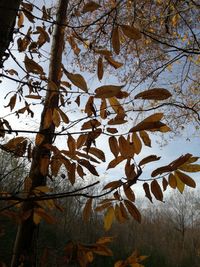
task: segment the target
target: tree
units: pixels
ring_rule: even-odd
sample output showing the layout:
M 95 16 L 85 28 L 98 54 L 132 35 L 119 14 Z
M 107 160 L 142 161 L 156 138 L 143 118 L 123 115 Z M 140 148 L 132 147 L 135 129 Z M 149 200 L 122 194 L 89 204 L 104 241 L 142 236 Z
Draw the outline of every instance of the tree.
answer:
M 1 201 L 15 201 L 20 207 L 19 215 L 21 219 L 15 243 L 11 266 L 36 266 L 34 254 L 35 234 L 42 218 L 50 223 L 56 220 L 49 213 L 50 208 L 61 209 L 55 200 L 59 198 L 80 196 L 87 199 L 82 216 L 87 220 L 93 208 L 93 200 L 105 196 L 110 196 L 95 207 L 97 211 L 105 211 L 104 228 L 109 230 L 115 217 L 120 223 L 128 220 L 128 212 L 136 221 L 141 222 L 141 215 L 135 204 L 134 184 L 142 182 L 146 197 L 152 202 L 152 196 L 163 202 L 163 193 L 168 185 L 182 192 L 185 185 L 195 187 L 195 181 L 184 172 L 195 172 L 200 170 L 199 164 L 194 163 L 199 159 L 188 153 L 166 165 L 152 171 L 150 180 L 142 177 L 143 169 L 146 164 L 160 160 L 157 155 L 149 155 L 141 160 L 137 158 L 143 146 L 152 147 L 149 132 L 169 132 L 170 128 L 163 119 L 165 114 L 161 110 L 164 106 L 177 108 L 186 113 L 187 119 L 192 113 L 199 122 L 199 105 L 194 94 L 192 105 L 182 102 L 180 94 L 161 87 L 138 90 L 126 90 L 125 84 L 134 77 L 129 66 L 134 66 L 138 83 L 145 82 L 148 77 L 152 76 L 154 82 L 161 70 L 185 56 L 198 66 L 199 49 L 195 21 L 185 21 L 186 8 L 196 19 L 198 6 L 195 1 L 179 1 L 166 3 L 146 1 L 117 1 L 92 2 L 59 0 L 56 9 L 33 4 L 27 1 L 21 3 L 17 24 L 18 29 L 14 44 L 17 48 L 17 54 L 9 49 L 9 55 L 18 67 L 13 69 L 5 65 L 10 62 L 5 60 L 1 78 L 19 83 L 5 107 L 11 110 L 12 114 L 22 118 L 26 113 L 33 118 L 35 114 L 34 106 L 42 105 L 41 117 L 38 130 L 14 129 L 12 123 L 2 115 L 0 133 L 2 138 L 11 133 L 35 134 L 35 144 L 26 136 L 16 136 L 0 146 L 17 157 L 27 157 L 30 161 L 30 171 L 24 182 L 24 188 L 22 192 L 1 193 Z M 48 180 L 58 176 L 61 166 L 66 167 L 67 177 L 73 186 L 78 176 L 84 178 L 88 172 L 98 177 L 96 163 L 105 162 L 105 154 L 98 144 L 98 140 L 103 136 L 108 141 L 109 149 L 114 156 L 106 168 L 111 169 L 123 163 L 124 176 L 105 185 L 102 192 L 96 195 L 88 193 L 89 188 L 97 185 L 98 181 L 90 184 L 86 179 L 86 186 L 66 192 L 52 193 L 48 185 Z M 77 73 L 77 69 L 91 71 L 97 63 L 97 78 L 103 83 L 104 68 L 107 67 L 107 73 L 112 73 L 111 68 L 118 70 L 124 65 L 120 72 L 121 84 L 107 84 L 99 86 L 94 90 L 90 88 L 82 73 Z M 91 246 L 77 245 L 77 259 L 84 266 L 93 259 L 93 254 L 112 255 L 106 247 L 108 240 L 104 239 Z M 197 72 L 192 72 L 192 82 L 185 83 L 181 96 L 184 96 L 183 91 L 190 92 L 191 84 L 198 82 L 198 78 L 194 78 Z M 119 263 L 125 266 L 134 261 L 141 261 L 137 254 L 133 254 L 127 261 Z M 56 140 L 63 135 L 68 140 L 66 149 Z M 185 38 L 189 43 L 182 42 L 181 35 L 185 29 L 194 37 L 189 35 Z M 145 21 L 149 8 L 156 9 Z M 51 41 L 51 55 L 45 54 Z M 68 111 L 69 107 L 76 111 L 76 117 Z M 66 253 L 74 253 L 70 243 Z M 124 64 L 120 62 L 115 57 L 123 58 Z M 72 53 L 65 59 L 70 47 Z M 174 117 L 173 109 L 168 115 Z M 84 112 L 78 112 L 76 105 Z M 46 74 L 46 64 L 50 74 Z M 78 64 L 73 72 L 71 68 Z M 158 180 L 162 180 L 162 189 Z M 18 57 L 23 54 L 23 61 Z M 129 129 L 125 131 L 121 125 Z M 163 16 L 159 17 L 162 10 Z M 146 66 L 150 72 L 146 72 Z M 132 119 L 133 113 L 136 119 Z M 135 107 L 129 106 L 134 103 Z

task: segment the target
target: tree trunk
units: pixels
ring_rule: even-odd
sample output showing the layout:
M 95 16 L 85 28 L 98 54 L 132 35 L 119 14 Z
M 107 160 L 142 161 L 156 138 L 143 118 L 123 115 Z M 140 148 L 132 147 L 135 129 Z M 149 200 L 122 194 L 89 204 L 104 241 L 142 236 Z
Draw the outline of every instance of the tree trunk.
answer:
M 32 184 L 30 191 L 32 191 L 35 187 L 40 186 L 46 185 L 46 180 L 48 172 L 48 164 L 50 157 L 50 150 L 43 146 L 46 144 L 52 144 L 54 140 L 55 126 L 52 121 L 48 127 L 48 129 L 45 125 L 45 118 L 47 111 L 51 110 L 53 113 L 53 109 L 58 107 L 59 101 L 59 92 L 61 68 L 63 48 L 65 43 L 64 39 L 64 35 L 65 27 L 61 25 L 66 23 L 66 15 L 68 3 L 68 0 L 59 0 L 58 2 L 57 15 L 56 22 L 52 39 L 52 43 L 50 59 L 48 82 L 49 84 L 41 117 L 40 126 L 40 132 L 43 136 L 43 142 L 39 145 L 35 145 L 33 151 L 31 169 L 30 167 L 29 177 L 31 178 Z M 36 267 L 35 250 L 35 242 L 37 238 L 37 229 L 38 225 L 35 225 L 33 220 L 34 208 L 35 204 L 32 202 L 23 203 L 22 212 L 31 211 L 31 216 L 25 220 L 19 225 L 12 256 L 11 267 L 17 267 L 21 266 L 26 267 Z M 52 82 L 54 84 L 54 88 L 52 92 Z M 46 165 L 45 169 L 43 165 Z
M 0 67 L 4 66 L 3 65 L 3 58 L 5 54 L 6 49 L 8 48 L 9 44 L 12 40 L 13 31 L 15 23 L 16 17 L 21 1 L 22 0 L 0 0 Z

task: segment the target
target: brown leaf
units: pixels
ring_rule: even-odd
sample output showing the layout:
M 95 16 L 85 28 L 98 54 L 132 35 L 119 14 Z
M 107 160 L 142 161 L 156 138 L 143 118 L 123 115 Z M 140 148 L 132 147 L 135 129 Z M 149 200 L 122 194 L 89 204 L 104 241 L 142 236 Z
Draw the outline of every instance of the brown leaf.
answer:
M 89 150 L 86 148 L 82 149 L 86 151 L 87 151 L 87 152 L 92 154 L 96 156 L 98 158 L 104 162 L 105 162 L 105 155 L 103 151 L 95 147 L 90 147 Z
M 88 3 L 84 5 L 82 12 L 83 14 L 84 12 L 84 14 L 88 12 L 92 12 L 100 8 L 101 6 L 97 3 L 93 1 L 89 1 Z
M 84 123 L 83 124 L 81 128 L 81 130 L 93 129 L 98 127 L 102 125 L 101 124 L 98 120 L 94 119 L 90 120 Z
M 200 164 L 184 164 L 178 167 L 178 169 L 179 169 L 186 172 L 199 172 L 200 170 Z
M 24 96 L 27 98 L 35 99 L 39 99 L 43 98 L 39 95 L 30 95 L 32 94 Z
M 94 97 L 92 96 L 91 95 L 88 99 L 88 100 L 85 106 L 85 114 L 86 112 L 89 117 L 93 115 L 97 116 L 96 115 L 96 111 L 94 107 Z
M 86 135 L 88 134 L 83 134 L 79 136 L 77 140 L 77 149 L 79 149 L 84 145 L 86 141 L 88 136 Z
M 74 162 L 70 164 L 67 169 L 68 173 L 68 178 L 71 184 L 73 185 L 75 183 L 76 175 L 75 176 L 76 172 L 76 162 L 75 164 Z
M 104 85 L 106 86 L 101 86 L 96 89 L 95 92 L 95 97 L 98 98 L 109 98 L 115 96 L 116 96 L 117 93 L 121 91 L 120 90 L 125 86 L 123 85 L 119 86 L 115 85 Z
M 112 36 L 112 45 L 114 50 L 117 55 L 120 53 L 120 43 L 119 32 L 118 27 L 116 27 L 113 29 Z
M 55 127 L 59 127 L 61 121 L 60 120 L 60 116 L 58 111 L 55 107 L 53 110 L 52 120 L 55 126 Z
M 92 211 L 92 200 L 94 199 L 90 198 L 86 201 L 86 203 L 83 210 L 83 219 L 86 223 L 88 221 Z
M 128 200 L 124 200 L 124 203 L 128 211 L 133 218 L 140 223 L 141 223 L 141 215 L 139 211 L 136 207 L 132 202 Z
M 145 196 L 152 202 L 152 197 L 150 191 L 149 184 L 145 182 L 143 185 L 143 188 L 145 192 Z
M 127 220 L 129 219 L 127 211 L 122 202 L 120 202 L 120 210 L 123 217 Z
M 176 178 L 171 172 L 168 177 L 168 182 L 171 188 L 175 189 L 177 187 L 177 183 Z
M 124 192 L 126 196 L 128 199 L 129 200 L 132 202 L 136 201 L 135 200 L 135 195 L 133 191 L 129 185 L 128 184 L 124 184 L 123 188 L 124 190 Z
M 116 137 L 113 136 L 109 138 L 109 142 L 110 150 L 113 154 L 115 157 L 116 159 L 119 153 L 119 148 L 118 143 Z
M 118 140 L 119 144 L 119 149 L 122 156 L 122 157 L 126 158 L 130 158 L 133 157 L 134 153 L 134 148 L 132 144 L 130 144 L 128 140 L 126 140 L 124 136 L 120 136 Z
M 86 174 L 84 173 L 83 169 L 79 164 L 77 167 L 77 172 L 79 176 L 83 179 Z
M 118 181 L 114 181 L 110 182 L 103 187 L 103 190 L 110 189 L 115 189 L 121 186 L 123 183 L 121 180 L 116 180 Z
M 163 201 L 163 194 L 160 186 L 157 181 L 158 180 L 153 180 L 151 183 L 151 191 L 157 200 L 162 201 Z
M 145 145 L 151 147 L 151 139 L 149 137 L 148 133 L 145 131 L 140 131 L 139 134 L 142 140 Z
M 168 183 L 168 182 L 164 176 L 162 180 L 163 191 L 165 191 L 167 189 Z
M 177 170 L 175 173 L 176 173 L 176 174 L 183 183 L 190 187 L 191 187 L 195 188 L 196 186 L 196 184 L 194 180 L 189 176 Z
M 24 17 L 23 12 L 20 11 L 18 15 L 18 19 L 17 24 L 18 28 L 21 28 L 23 25 L 24 21 Z
M 43 68 L 37 63 L 33 60 L 27 57 L 29 56 L 25 55 L 25 59 L 24 61 L 25 67 L 28 73 L 31 73 L 43 75 L 44 73 Z
M 108 131 L 108 132 L 113 134 L 118 133 L 118 130 L 115 128 L 111 128 L 109 127 L 105 129 Z
M 136 99 L 140 98 L 150 100 L 165 100 L 172 96 L 170 92 L 166 89 L 162 88 L 153 88 L 155 89 L 150 89 L 142 92 L 136 95 L 135 98 Z
M 50 166 L 51 168 L 51 174 L 55 177 L 57 176 L 59 171 L 62 164 L 62 161 L 61 161 L 55 157 L 53 156 L 51 160 Z
M 67 115 L 59 108 L 58 107 L 58 112 L 59 112 L 61 119 L 62 117 L 63 123 L 64 121 L 67 125 L 69 123 L 69 119 Z
M 89 91 L 88 90 L 87 84 L 83 76 L 79 74 L 76 74 L 70 73 L 65 70 L 64 71 L 64 72 L 70 81 L 76 86 L 85 92 Z
M 116 69 L 117 69 L 123 66 L 123 63 L 119 62 L 115 60 L 111 57 L 106 56 L 105 58 L 110 65 Z
M 136 133 L 134 132 L 133 131 L 132 137 L 132 141 L 134 146 L 134 150 L 136 154 L 139 154 L 140 153 L 142 148 L 142 144 L 140 139 Z
M 125 25 L 121 25 L 123 26 L 120 26 L 124 35 L 131 39 L 136 40 L 137 40 L 141 39 L 141 35 L 140 31 L 133 26 Z
M 74 138 L 69 134 L 68 137 L 67 142 L 69 150 L 72 155 L 75 155 L 76 147 L 76 142 Z
M 139 162 L 139 166 L 145 165 L 146 164 L 150 162 L 159 160 L 161 157 L 159 157 L 156 155 L 152 155 L 148 156 L 144 158 Z
M 112 98 L 108 98 L 108 100 L 113 110 L 120 116 L 120 115 L 125 116 L 125 112 L 124 109 L 117 99 L 116 97 L 110 97 Z
M 151 175 L 153 177 L 157 177 L 155 176 L 160 175 L 166 172 L 166 173 L 169 172 L 173 171 L 173 170 L 170 165 L 167 165 L 160 167 L 154 170 Z
M 90 172 L 91 173 L 96 176 L 100 176 L 99 175 L 96 170 L 94 166 L 88 161 L 83 159 L 79 159 L 81 160 L 78 160 L 79 165 L 80 164 L 89 170 Z
M 125 173 L 128 180 L 129 181 L 133 182 L 135 177 L 136 177 L 135 166 L 134 164 L 130 164 L 130 160 L 127 160 L 127 162 L 125 166 Z
M 108 165 L 107 169 L 114 168 L 125 159 L 121 156 L 118 156 L 118 157 L 111 161 L 110 162 Z
M 107 117 L 107 112 L 106 107 L 107 109 L 106 100 L 107 99 L 103 98 L 101 99 L 100 112 L 100 116 L 102 119 L 106 119 Z
M 104 72 L 103 64 L 103 60 L 102 57 L 99 57 L 97 65 L 97 75 L 99 80 L 102 80 Z
M 16 103 L 16 99 L 17 95 L 15 93 L 10 99 L 9 103 L 7 103 L 9 104 L 3 107 L 7 108 L 5 107 L 10 107 L 11 112 L 14 108 Z

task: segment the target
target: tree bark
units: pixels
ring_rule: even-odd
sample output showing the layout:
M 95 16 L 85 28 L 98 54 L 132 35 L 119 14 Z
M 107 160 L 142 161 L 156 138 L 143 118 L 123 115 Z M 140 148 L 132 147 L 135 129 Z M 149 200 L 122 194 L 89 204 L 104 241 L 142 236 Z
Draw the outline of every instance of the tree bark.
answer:
M 30 169 L 29 176 L 32 182 L 32 186 L 30 192 L 37 186 L 42 186 L 46 185 L 46 180 L 48 172 L 48 166 L 46 171 L 44 173 L 44 168 L 40 168 L 43 163 L 43 159 L 49 161 L 51 154 L 50 150 L 43 146 L 46 144 L 52 144 L 54 140 L 55 126 L 52 121 L 48 128 L 44 127 L 45 123 L 45 118 L 46 114 L 49 109 L 53 112 L 53 109 L 58 107 L 59 101 L 59 92 L 62 57 L 63 50 L 65 42 L 64 37 L 65 27 L 61 25 L 65 24 L 67 8 L 68 4 L 68 0 L 59 0 L 58 4 L 56 22 L 53 34 L 50 58 L 48 81 L 48 85 L 49 84 L 41 117 L 40 126 L 40 132 L 44 136 L 42 143 L 39 145 L 35 145 L 32 156 L 32 163 Z M 19 225 L 14 246 L 12 259 L 11 262 L 11 267 L 17 267 L 21 266 L 26 267 L 36 267 L 35 250 L 35 242 L 37 238 L 37 229 L 38 225 L 35 225 L 33 218 L 34 208 L 36 204 L 32 202 L 23 203 L 22 212 L 31 211 L 31 216 L 25 220 Z M 54 90 L 52 92 L 51 85 L 53 81 L 54 86 Z
M 5 52 L 9 45 L 12 40 L 12 38 L 15 22 L 17 14 L 21 1 L 22 0 L 0 0 L 0 67 L 4 66 L 3 65 L 3 58 L 5 54 Z

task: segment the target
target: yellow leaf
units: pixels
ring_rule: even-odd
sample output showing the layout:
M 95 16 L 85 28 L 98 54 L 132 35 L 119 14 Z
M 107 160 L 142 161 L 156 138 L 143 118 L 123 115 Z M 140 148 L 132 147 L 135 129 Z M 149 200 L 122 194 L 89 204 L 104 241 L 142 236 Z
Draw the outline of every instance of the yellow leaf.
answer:
M 83 219 L 86 223 L 88 221 L 92 210 L 92 200 L 94 199 L 90 198 L 89 198 L 86 203 L 83 210 Z
M 120 43 L 119 32 L 118 27 L 116 27 L 113 29 L 112 36 L 112 45 L 114 50 L 117 55 L 120 53 Z
M 103 77 L 104 72 L 103 63 L 102 57 L 99 57 L 97 65 L 97 75 L 99 80 L 101 80 Z
M 199 172 L 200 170 L 200 164 L 184 164 L 178 167 L 178 169 L 179 169 L 186 172 Z
M 120 26 L 124 35 L 131 39 L 137 40 L 141 39 L 141 35 L 140 31 L 133 26 L 125 25 L 121 25 L 123 26 Z
M 112 98 L 108 98 L 110 104 L 113 109 L 116 113 L 120 115 L 120 114 L 124 114 L 125 113 L 124 109 L 119 102 L 116 97 L 110 97 Z
M 183 183 L 190 187 L 191 187 L 195 188 L 196 186 L 196 184 L 194 180 L 189 176 L 179 171 L 174 172 L 176 173 L 176 174 Z
M 175 173 L 174 172 L 177 184 L 177 188 L 181 194 L 182 193 L 183 193 L 185 186 L 185 185 L 180 179 L 176 172 Z
M 29 56 L 25 56 L 25 60 L 24 61 L 25 67 L 28 73 L 31 73 L 43 75 L 44 73 L 43 68 L 37 63 L 33 60 L 29 58 L 27 57 Z
M 88 2 L 88 3 L 84 5 L 82 12 L 83 14 L 84 12 L 84 14 L 88 12 L 92 12 L 100 8 L 101 6 L 95 2 L 92 1 Z
M 107 231 L 110 229 L 113 222 L 114 216 L 115 215 L 113 206 L 112 206 L 108 208 L 106 214 L 105 212 L 104 221 L 104 229 Z
M 33 217 L 33 221 L 37 226 L 41 221 L 41 216 L 36 212 L 34 212 Z
M 83 76 L 79 74 L 76 74 L 70 73 L 64 70 L 65 73 L 69 80 L 76 86 L 82 90 L 86 92 L 88 91 L 88 89 L 87 84 Z
M 136 99 L 140 98 L 150 100 L 165 100 L 172 96 L 170 92 L 166 89 L 162 88 L 153 88 L 155 89 L 150 89 L 142 92 L 136 95 L 135 98 Z
M 58 127 L 59 127 L 60 123 L 60 117 L 59 112 L 55 107 L 53 110 L 52 120 L 55 126 Z

